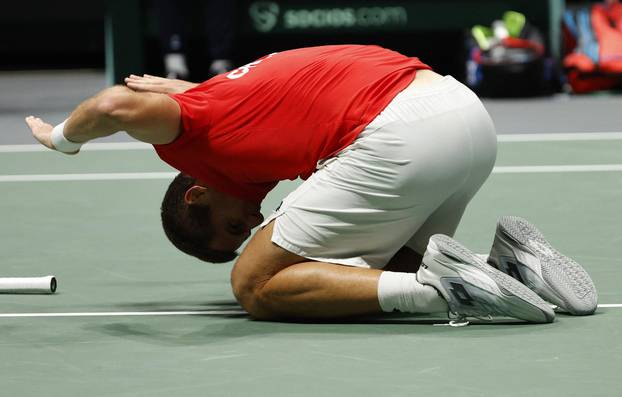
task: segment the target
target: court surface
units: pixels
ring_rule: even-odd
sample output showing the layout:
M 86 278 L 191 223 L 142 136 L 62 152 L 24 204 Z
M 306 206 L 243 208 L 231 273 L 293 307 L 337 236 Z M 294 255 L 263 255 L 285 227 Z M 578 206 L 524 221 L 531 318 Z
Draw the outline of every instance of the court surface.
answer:
M 161 163 L 151 149 L 123 143 L 87 146 L 79 156 L 71 157 L 26 146 L 0 145 L 0 271 L 2 276 L 56 275 L 60 284 L 55 295 L 0 295 L 0 396 L 430 396 L 618 396 L 622 366 L 622 263 L 620 259 L 622 212 L 622 134 L 501 135 L 496 170 L 468 209 L 455 238 L 479 253 L 489 250 L 497 216 L 520 215 L 534 222 L 557 248 L 581 262 L 595 281 L 602 305 L 593 317 L 558 316 L 552 325 L 478 324 L 455 329 L 423 316 L 390 316 L 320 324 L 256 322 L 249 319 L 234 301 L 228 282 L 231 264 L 204 264 L 178 253 L 166 240 L 159 224 L 159 203 L 173 171 Z M 263 211 L 266 216 L 298 182 L 280 184 L 264 203 Z

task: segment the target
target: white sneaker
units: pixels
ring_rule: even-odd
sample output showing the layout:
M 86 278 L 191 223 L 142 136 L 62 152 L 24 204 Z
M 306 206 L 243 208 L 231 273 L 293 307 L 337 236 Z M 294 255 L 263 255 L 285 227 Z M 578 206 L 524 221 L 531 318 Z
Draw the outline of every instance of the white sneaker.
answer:
M 597 307 L 597 294 L 595 286 L 587 272 L 575 261 L 561 254 L 550 245 L 537 228 L 524 219 L 518 217 L 506 216 L 499 219 L 495 236 L 488 262 L 493 266 L 521 282 L 547 301 L 557 306 L 563 311 L 576 315 L 586 315 L 593 314 Z
M 420 283 L 430 285 L 436 288 L 448 303 L 451 312 L 458 316 L 458 321 L 463 321 L 468 317 L 509 317 L 536 323 L 545 323 L 552 322 L 555 316 L 554 312 L 549 305 L 524 285 L 503 273 L 493 268 L 466 248 L 448 236 L 438 234 L 431 237 L 424 256 L 422 265 L 417 273 L 417 278 Z

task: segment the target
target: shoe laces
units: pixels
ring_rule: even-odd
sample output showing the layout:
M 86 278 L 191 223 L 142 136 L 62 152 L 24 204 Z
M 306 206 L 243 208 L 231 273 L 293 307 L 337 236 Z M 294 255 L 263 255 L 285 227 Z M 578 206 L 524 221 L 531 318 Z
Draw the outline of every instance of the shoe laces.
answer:
M 493 317 L 489 314 L 481 316 L 469 315 L 465 315 L 449 312 L 449 316 L 451 319 L 451 314 L 456 315 L 456 317 L 452 319 L 447 323 L 439 324 L 434 325 L 443 326 L 458 327 L 462 327 L 470 325 L 470 321 L 469 318 L 472 319 L 489 322 L 493 320 Z
M 493 320 L 491 313 L 495 313 L 495 308 L 483 302 L 479 302 L 475 307 L 456 307 L 457 310 L 449 310 L 448 315 L 450 320 L 448 325 L 455 327 L 460 327 L 469 325 L 470 321 L 466 318 L 489 322 Z

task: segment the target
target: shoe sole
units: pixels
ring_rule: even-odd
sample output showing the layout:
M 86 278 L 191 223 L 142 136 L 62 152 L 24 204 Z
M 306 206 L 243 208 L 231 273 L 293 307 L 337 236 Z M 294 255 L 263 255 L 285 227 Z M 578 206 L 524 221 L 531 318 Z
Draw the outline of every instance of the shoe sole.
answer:
M 515 279 L 492 267 L 476 256 L 468 249 L 450 237 L 443 235 L 435 235 L 430 239 L 434 241 L 439 252 L 460 262 L 475 267 L 487 275 L 490 279 L 494 281 L 504 295 L 518 299 L 529 304 L 531 308 L 526 309 L 523 302 L 512 306 L 517 310 L 509 310 L 503 313 L 509 317 L 517 318 L 528 321 L 538 323 L 548 323 L 554 321 L 555 314 L 549 305 L 545 302 L 535 293 Z
M 593 282 L 587 272 L 574 260 L 562 254 L 554 248 L 550 244 L 536 227 L 524 219 L 517 217 L 507 216 L 499 219 L 498 230 L 503 235 L 495 237 L 507 238 L 518 244 L 518 248 L 536 258 L 540 264 L 540 269 L 534 269 L 520 260 L 513 248 L 513 255 L 517 262 L 518 272 L 528 286 L 544 299 L 556 305 L 561 309 L 575 315 L 586 315 L 593 314 L 597 307 L 597 293 Z M 517 277 L 515 271 L 509 274 Z M 498 257 L 492 253 L 490 257 Z M 516 244 L 508 244 L 512 247 Z

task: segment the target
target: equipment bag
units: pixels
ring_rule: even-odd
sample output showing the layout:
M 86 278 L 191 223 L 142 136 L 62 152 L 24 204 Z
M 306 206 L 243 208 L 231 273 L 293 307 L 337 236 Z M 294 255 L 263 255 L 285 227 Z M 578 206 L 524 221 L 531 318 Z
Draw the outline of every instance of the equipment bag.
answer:
M 587 8 L 582 8 L 575 10 L 567 10 L 564 15 L 563 27 L 565 55 L 563 62 L 569 85 L 574 93 L 584 93 L 609 89 L 622 88 L 622 3 L 614 2 L 607 5 L 603 4 L 597 4 Z
M 471 37 L 468 42 L 470 49 L 467 64 L 467 84 L 481 96 L 496 97 L 519 97 L 544 95 L 552 93 L 557 85 L 552 60 L 547 57 L 543 39 L 539 31 L 528 23 L 524 15 L 513 11 L 508 11 L 503 16 L 502 20 L 495 21 L 491 27 L 476 25 L 471 29 Z

